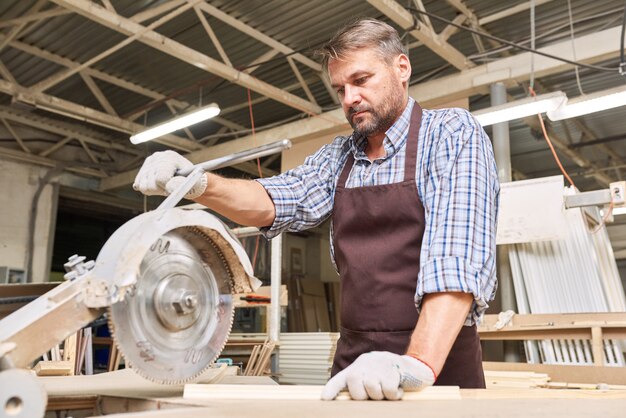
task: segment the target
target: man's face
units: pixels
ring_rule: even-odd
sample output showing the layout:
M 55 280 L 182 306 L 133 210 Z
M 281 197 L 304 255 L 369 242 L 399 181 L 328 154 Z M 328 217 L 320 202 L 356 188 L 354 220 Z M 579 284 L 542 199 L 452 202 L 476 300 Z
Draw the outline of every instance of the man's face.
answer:
M 365 137 L 369 138 L 384 135 L 387 130 L 401 114 L 406 104 L 405 89 L 405 84 L 410 76 L 410 65 L 406 56 L 400 55 L 390 63 L 385 62 L 374 50 L 365 48 L 348 53 L 345 58 L 329 61 L 328 70 L 331 84 L 337 93 L 347 119 L 354 130 Z

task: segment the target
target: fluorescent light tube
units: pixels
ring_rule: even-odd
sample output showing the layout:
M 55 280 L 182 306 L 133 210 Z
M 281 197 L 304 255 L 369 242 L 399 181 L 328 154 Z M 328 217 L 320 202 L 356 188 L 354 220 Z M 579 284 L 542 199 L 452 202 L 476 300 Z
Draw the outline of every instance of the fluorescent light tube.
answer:
M 626 105 L 626 86 L 622 86 L 616 88 L 610 89 L 587 95 L 577 97 L 569 101 L 558 109 L 547 112 L 549 118 L 554 121 L 575 117 Z
M 561 105 L 567 101 L 567 96 L 562 91 L 530 97 L 481 110 L 476 112 L 472 112 L 482 126 L 486 126 L 538 114 L 557 109 Z
M 221 109 L 214 103 L 212 104 L 202 107 L 184 115 L 182 115 L 171 120 L 160 124 L 131 136 L 130 141 L 134 144 L 145 142 L 162 136 L 200 122 L 209 119 L 218 115 Z

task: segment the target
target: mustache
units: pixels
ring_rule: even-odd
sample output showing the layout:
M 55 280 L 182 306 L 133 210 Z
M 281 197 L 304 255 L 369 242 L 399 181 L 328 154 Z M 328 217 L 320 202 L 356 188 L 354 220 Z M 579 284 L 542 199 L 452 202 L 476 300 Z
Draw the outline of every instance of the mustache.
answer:
M 350 117 L 350 118 L 355 114 L 359 112 L 368 111 L 372 110 L 367 106 L 353 106 L 348 109 L 348 117 Z

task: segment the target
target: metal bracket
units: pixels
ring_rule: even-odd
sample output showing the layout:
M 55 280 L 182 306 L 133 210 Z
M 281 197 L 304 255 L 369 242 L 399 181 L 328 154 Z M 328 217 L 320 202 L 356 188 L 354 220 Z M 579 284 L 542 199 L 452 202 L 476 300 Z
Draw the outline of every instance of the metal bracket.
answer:
M 598 206 L 602 207 L 611 203 L 612 199 L 611 193 L 609 189 L 599 190 L 579 193 L 574 195 L 568 195 L 564 197 L 565 208 L 567 209 L 590 206 Z

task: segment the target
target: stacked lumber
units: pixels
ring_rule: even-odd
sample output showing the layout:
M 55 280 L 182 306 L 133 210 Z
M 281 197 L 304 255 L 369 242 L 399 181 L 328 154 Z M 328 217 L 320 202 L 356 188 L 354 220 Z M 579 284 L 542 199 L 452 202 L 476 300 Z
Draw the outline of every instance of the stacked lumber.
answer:
M 268 372 L 271 355 L 275 347 L 275 343 L 266 339 L 264 343 L 253 347 L 252 351 L 244 372 L 244 376 L 262 376 Z
M 325 384 L 329 378 L 339 333 L 323 333 L 281 333 L 280 338 L 280 346 L 278 359 L 279 369 L 279 383 L 284 384 L 300 384 L 304 385 Z
M 487 370 L 484 372 L 487 389 L 516 388 L 523 388 L 525 389 L 543 387 L 547 387 L 551 377 L 544 373 L 540 373 L 519 371 L 489 371 Z

